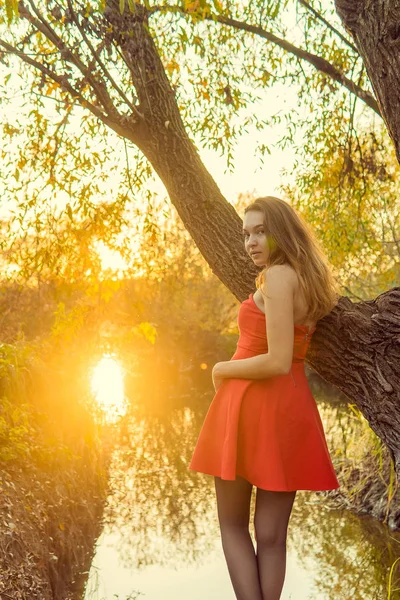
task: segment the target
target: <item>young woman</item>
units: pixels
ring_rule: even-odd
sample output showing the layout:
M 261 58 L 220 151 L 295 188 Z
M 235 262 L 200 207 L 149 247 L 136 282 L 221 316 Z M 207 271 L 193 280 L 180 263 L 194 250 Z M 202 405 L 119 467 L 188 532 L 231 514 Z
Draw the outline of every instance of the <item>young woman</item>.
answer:
M 213 370 L 213 380 L 216 393 L 207 413 L 189 468 L 214 476 L 219 520 L 223 550 L 237 600 L 280 600 L 286 569 L 286 540 L 288 523 L 297 490 L 325 490 L 338 488 L 339 484 L 331 461 L 320 416 L 305 375 L 304 361 L 317 321 L 330 312 L 337 302 L 339 294 L 325 257 L 311 230 L 299 215 L 288 203 L 273 197 L 258 198 L 245 209 L 243 228 L 245 249 L 256 265 L 262 268 L 256 280 L 257 291 L 240 305 L 238 320 L 240 334 L 236 351 L 231 360 L 217 363 Z M 256 552 L 249 531 L 250 502 L 253 484 L 257 488 L 254 523 L 256 544 Z

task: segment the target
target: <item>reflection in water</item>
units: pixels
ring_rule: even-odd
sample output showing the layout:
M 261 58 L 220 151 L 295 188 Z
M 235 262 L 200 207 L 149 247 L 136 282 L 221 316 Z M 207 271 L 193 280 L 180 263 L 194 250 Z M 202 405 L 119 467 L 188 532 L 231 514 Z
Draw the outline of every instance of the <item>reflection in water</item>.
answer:
M 124 392 L 124 375 L 123 370 L 119 362 L 110 355 L 104 355 L 93 370 L 91 378 L 91 383 L 92 391 L 100 408 L 103 412 L 105 420 L 110 423 L 116 421 L 127 412 L 127 402 Z
M 152 410 L 151 403 L 132 403 L 129 413 L 121 422 L 121 438 L 113 457 L 108 507 L 104 516 L 104 530 L 99 542 L 85 596 L 86 600 L 110 600 L 118 597 L 123 600 L 135 589 L 147 600 L 192 600 L 201 599 L 230 600 L 234 598 L 221 547 L 216 511 L 213 478 L 187 470 L 191 455 L 212 394 L 208 392 L 202 396 L 196 389 L 187 394 L 179 398 L 166 399 L 163 409 L 158 405 Z M 289 528 L 287 576 L 282 600 L 386 600 L 389 569 L 400 550 L 400 538 L 370 518 L 361 518 L 345 511 L 334 510 L 329 505 L 329 494 L 301 491 L 297 493 Z M 351 412 L 344 406 L 335 406 L 321 401 L 319 405 L 331 450 L 340 447 L 358 425 Z M 252 517 L 254 513 L 254 497 L 253 493 Z

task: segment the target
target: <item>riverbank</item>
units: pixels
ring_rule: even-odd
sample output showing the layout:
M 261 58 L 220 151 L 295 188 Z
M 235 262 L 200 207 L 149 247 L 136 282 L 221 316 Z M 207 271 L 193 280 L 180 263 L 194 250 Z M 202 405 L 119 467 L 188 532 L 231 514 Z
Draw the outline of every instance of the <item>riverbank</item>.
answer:
M 62 460 L 50 470 L 41 465 L 30 464 L 23 467 L 15 466 L 1 472 L 0 481 L 0 597 L 27 600 L 65 600 L 79 597 L 78 590 L 83 587 L 78 575 L 84 567 L 89 570 L 95 541 L 100 533 L 102 515 L 106 494 L 105 465 L 100 466 L 95 472 L 83 457 L 69 457 L 68 461 Z
M 107 494 L 107 473 L 109 462 L 112 432 L 96 423 L 95 414 L 87 400 L 87 375 L 83 378 L 62 355 L 56 353 L 55 349 L 41 344 L 40 348 L 24 343 L 11 345 L 3 344 L 0 349 L 0 458 L 2 466 L 0 473 L 0 591 L 1 599 L 30 600 L 72 600 L 80 597 L 83 586 L 82 571 L 89 570 L 94 544 L 101 530 L 101 518 Z
M 349 510 L 360 516 L 368 515 L 385 524 L 393 531 L 400 531 L 400 492 L 394 471 L 387 448 L 382 445 L 379 451 L 379 456 L 372 451 L 366 453 L 363 460 L 356 466 L 352 461 L 347 462 L 333 460 L 341 488 L 328 492 L 329 499 L 335 507 Z M 380 445 L 380 440 L 376 443 Z
M 355 405 L 345 401 L 341 396 L 335 413 L 325 414 L 324 405 L 319 404 L 319 410 L 324 418 L 328 445 L 330 449 L 332 460 L 340 485 L 339 489 L 321 493 L 329 498 L 330 504 L 336 508 L 349 510 L 360 516 L 367 515 L 386 525 L 392 530 L 400 531 L 400 492 L 393 464 L 388 449 L 369 426 L 367 421 Z

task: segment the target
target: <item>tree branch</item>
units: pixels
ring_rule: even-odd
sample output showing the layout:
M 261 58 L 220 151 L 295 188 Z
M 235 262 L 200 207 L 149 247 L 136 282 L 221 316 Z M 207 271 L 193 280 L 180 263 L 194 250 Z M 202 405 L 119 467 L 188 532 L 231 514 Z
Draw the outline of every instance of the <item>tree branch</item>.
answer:
M 67 77 L 58 75 L 53 71 L 41 63 L 37 61 L 3 40 L 0 39 L 0 46 L 10 53 L 18 57 L 28 64 L 37 69 L 56 83 L 63 89 L 69 93 L 73 99 L 78 99 L 81 105 L 88 109 L 91 113 L 121 136 L 125 137 L 128 133 L 126 128 L 125 128 L 116 120 L 111 118 L 90 102 L 70 84 Z M 130 133 L 132 133 L 132 127 L 130 127 Z
M 84 64 L 82 60 L 68 48 L 64 42 L 50 26 L 48 22 L 44 19 L 36 7 L 32 0 L 28 0 L 37 18 L 36 20 L 25 5 L 20 2 L 19 8 L 21 17 L 27 19 L 35 28 L 43 33 L 48 40 L 56 46 L 59 51 L 62 58 L 74 64 L 90 84 L 98 99 L 105 109 L 108 114 L 118 114 L 103 82 L 99 82 L 92 74 L 88 67 Z
M 286 51 L 308 62 L 321 72 L 322 72 L 345 87 L 352 93 L 362 100 L 380 116 L 381 116 L 380 110 L 377 102 L 373 96 L 347 77 L 333 65 L 326 60 L 305 50 L 298 48 L 292 44 L 259 27 L 254 26 L 221 16 L 218 16 L 217 20 L 235 28 L 251 32 L 274 43 Z
M 211 16 L 204 16 L 204 20 L 220 23 L 231 27 L 235 29 L 252 33 L 275 44 L 287 52 L 301 59 L 306 61 L 313 66 L 319 71 L 324 73 L 347 89 L 359 98 L 380 116 L 382 116 L 377 102 L 370 92 L 366 91 L 351 80 L 327 60 L 300 48 L 285 40 L 278 37 L 274 34 L 263 29 L 262 27 L 253 25 L 221 15 L 213 15 Z M 160 12 L 170 12 L 188 16 L 191 14 L 176 6 L 166 6 L 155 6 L 148 10 L 149 14 Z
M 81 26 L 78 18 L 72 6 L 71 0 L 67 0 L 69 9 L 75 23 L 83 39 L 88 47 L 94 58 L 102 70 L 106 77 L 117 92 L 127 105 L 137 117 L 142 118 L 144 117 L 137 109 L 133 103 L 129 100 L 124 92 L 118 85 L 115 81 L 110 73 L 107 69 L 100 57 L 99 53 L 95 49 L 86 35 L 84 30 Z
M 323 23 L 334 33 L 349 47 L 356 53 L 359 55 L 359 52 L 356 46 L 350 41 L 338 30 L 330 23 L 307 2 L 304 0 L 296 0 L 301 4 L 319 20 Z

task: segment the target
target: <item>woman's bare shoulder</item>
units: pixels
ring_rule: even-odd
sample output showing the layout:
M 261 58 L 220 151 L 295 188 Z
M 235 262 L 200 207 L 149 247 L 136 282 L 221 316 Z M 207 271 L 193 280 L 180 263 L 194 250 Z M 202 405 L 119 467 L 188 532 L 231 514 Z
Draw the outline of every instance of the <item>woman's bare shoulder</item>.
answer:
M 290 264 L 284 263 L 286 264 L 279 264 L 270 266 L 265 269 L 264 273 L 266 281 L 271 280 L 285 280 L 290 283 L 297 287 L 298 283 L 298 276 L 294 268 L 289 265 Z

